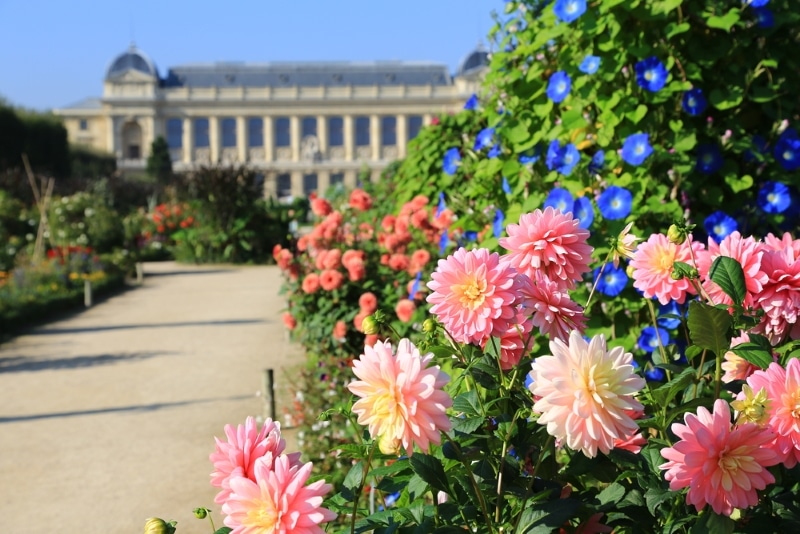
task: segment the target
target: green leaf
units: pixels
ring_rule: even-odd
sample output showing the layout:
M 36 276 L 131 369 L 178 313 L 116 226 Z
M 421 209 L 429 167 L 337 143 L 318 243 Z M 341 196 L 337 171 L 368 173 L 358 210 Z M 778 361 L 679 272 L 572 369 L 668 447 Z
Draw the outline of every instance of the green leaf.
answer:
M 644 117 L 647 113 L 648 109 L 646 105 L 640 103 L 635 110 L 631 112 L 626 114 L 626 118 L 634 124 L 639 123 Z
M 602 505 L 618 503 L 625 495 L 625 487 L 616 482 L 607 487 L 597 495 L 597 498 Z
M 709 271 L 709 277 L 715 283 L 730 297 L 736 305 L 742 305 L 746 295 L 746 284 L 743 270 L 740 264 L 732 258 L 724 256 L 719 256 L 713 262 Z
M 559 499 L 554 501 L 548 501 L 541 503 L 535 503 L 528 506 L 523 512 L 516 530 L 516 534 L 550 534 L 561 526 L 578 512 L 581 502 L 574 499 Z
M 214 532 L 214 534 L 229 534 L 231 531 L 232 533 L 232 528 L 228 527 L 221 527 Z
M 665 35 L 668 40 L 675 36 L 679 34 L 684 33 L 689 30 L 691 26 L 688 22 L 677 24 L 675 22 L 667 24 L 665 31 Z
M 477 391 L 471 390 L 457 396 L 453 401 L 453 409 L 458 412 L 462 412 L 466 415 L 473 415 L 482 416 Z
M 418 453 L 410 456 L 410 461 L 413 471 L 433 488 L 440 491 L 450 492 L 449 484 L 444 469 L 440 460 L 432 456 Z
M 734 193 L 738 193 L 745 190 L 750 189 L 753 185 L 753 180 L 752 176 L 748 175 L 739 176 L 735 174 L 730 174 L 725 176 L 725 181 Z
M 345 478 L 343 482 L 343 488 L 350 491 L 342 491 L 343 496 L 348 500 L 352 501 L 362 482 L 364 466 L 363 461 L 360 461 L 353 465 Z
M 740 20 L 740 10 L 737 8 L 731 8 L 725 15 L 719 16 L 709 16 L 706 20 L 707 25 L 712 28 L 722 29 L 727 32 Z
M 696 136 L 693 132 L 691 134 L 683 136 L 677 139 L 673 147 L 676 152 L 686 152 L 691 150 L 695 147 L 697 143 Z
M 689 303 L 688 325 L 692 342 L 702 348 L 712 351 L 716 356 L 722 356 L 730 347 L 730 330 L 732 323 L 731 317 L 727 311 L 697 301 L 693 301 Z
M 750 341 L 737 345 L 731 348 L 732 352 L 760 368 L 765 369 L 773 362 L 772 348 L 767 339 L 762 336 L 752 335 Z
M 744 96 L 744 92 L 742 88 L 737 86 L 727 86 L 727 93 L 726 93 L 719 89 L 712 90 L 709 96 L 709 102 L 715 107 L 720 110 L 726 110 L 738 106 L 742 101 Z
M 645 494 L 645 499 L 647 507 L 651 514 L 655 516 L 658 506 L 674 495 L 668 490 L 657 487 L 650 487 Z
M 483 424 L 484 420 L 482 417 L 471 417 L 469 418 L 451 418 L 453 430 L 459 432 L 466 434 L 471 434 Z

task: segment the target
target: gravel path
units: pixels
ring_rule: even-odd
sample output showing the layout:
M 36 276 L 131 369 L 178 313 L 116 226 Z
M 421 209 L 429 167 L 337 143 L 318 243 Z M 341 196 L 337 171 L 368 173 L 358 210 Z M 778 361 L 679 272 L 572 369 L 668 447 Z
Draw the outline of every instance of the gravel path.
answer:
M 34 534 L 141 533 L 146 518 L 153 516 L 178 520 L 178 534 L 211 532 L 207 521 L 196 520 L 190 511 L 198 505 L 212 508 L 217 526 L 221 526 L 219 507 L 213 503 L 214 489 L 208 484 L 211 466 L 207 458 L 226 423 L 242 423 L 247 415 L 261 416 L 266 413 L 261 390 L 263 368 L 275 368 L 278 421 L 289 408 L 289 380 L 303 360 L 296 348 L 289 346 L 281 319 L 280 276 L 277 267 L 195 267 L 166 263 L 146 264 L 144 284 L 63 320 L 48 324 L 0 346 L 0 507 L 4 531 Z

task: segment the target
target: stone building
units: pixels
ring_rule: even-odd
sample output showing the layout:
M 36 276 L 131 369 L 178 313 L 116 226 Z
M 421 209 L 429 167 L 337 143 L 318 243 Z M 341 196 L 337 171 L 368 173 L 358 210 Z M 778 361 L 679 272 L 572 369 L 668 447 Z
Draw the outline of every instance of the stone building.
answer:
M 390 161 L 405 156 L 407 144 L 435 114 L 459 110 L 470 95 L 476 92 L 487 61 L 487 52 L 479 47 L 465 57 L 457 72 L 451 75 L 445 65 L 427 62 L 395 61 L 357 62 L 280 62 L 259 64 L 227 62 L 170 67 L 163 78 L 147 55 L 133 45 L 114 59 L 106 71 L 102 98 L 90 98 L 53 112 L 62 117 L 71 142 L 115 154 L 122 172 L 143 172 L 152 142 L 159 135 L 167 140 L 175 169 L 178 173 L 203 165 L 244 163 L 264 173 L 265 194 L 278 197 L 301 196 L 339 182 L 352 187 L 360 170 L 367 168 L 374 179 Z

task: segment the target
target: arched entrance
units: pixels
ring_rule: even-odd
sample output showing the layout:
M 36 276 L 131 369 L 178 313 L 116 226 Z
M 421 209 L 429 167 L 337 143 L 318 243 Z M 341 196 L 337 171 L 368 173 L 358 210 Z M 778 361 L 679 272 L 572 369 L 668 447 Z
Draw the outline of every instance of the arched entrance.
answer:
M 141 159 L 142 155 L 142 130 L 138 123 L 133 121 L 124 124 L 122 129 L 123 159 Z

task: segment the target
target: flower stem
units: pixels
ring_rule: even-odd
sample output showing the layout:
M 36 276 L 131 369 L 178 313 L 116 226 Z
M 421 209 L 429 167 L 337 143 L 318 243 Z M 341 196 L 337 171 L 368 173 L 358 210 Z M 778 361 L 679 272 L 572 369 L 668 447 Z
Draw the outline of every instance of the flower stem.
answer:
M 351 516 L 351 526 L 350 530 L 351 534 L 355 534 L 355 525 L 358 509 L 361 494 L 365 485 L 367 476 L 370 470 L 371 463 L 377 443 L 375 441 L 370 448 L 370 451 L 363 470 L 361 480 L 358 487 L 355 492 L 353 506 L 353 512 Z
M 459 460 L 467 471 L 470 483 L 475 493 L 490 533 L 494 533 L 495 531 L 483 494 L 477 484 L 475 480 L 474 474 L 468 462 L 464 458 L 460 447 L 449 435 L 444 434 L 457 451 Z

